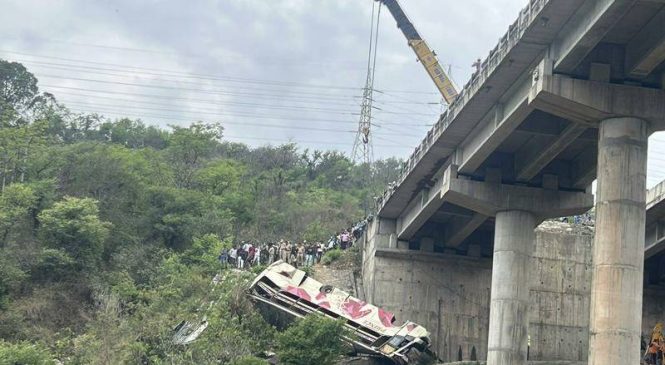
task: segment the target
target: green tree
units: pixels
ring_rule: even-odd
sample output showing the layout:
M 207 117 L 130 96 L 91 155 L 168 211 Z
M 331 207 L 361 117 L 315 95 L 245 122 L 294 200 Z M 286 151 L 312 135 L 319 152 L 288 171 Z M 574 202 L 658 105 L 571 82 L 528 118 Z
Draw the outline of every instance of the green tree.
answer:
M 224 195 L 225 193 L 234 191 L 238 189 L 240 185 L 242 176 L 245 174 L 245 167 L 237 162 L 232 160 L 217 160 L 207 166 L 197 171 L 196 176 L 196 180 L 199 186 L 205 191 L 211 194 L 218 195 Z
M 10 62 L 0 59 L 0 119 L 5 123 L 12 123 L 20 113 L 30 107 L 38 92 L 37 79 L 22 64 L 15 62 Z
M 24 181 L 27 161 L 34 145 L 42 143 L 46 127 L 46 123 L 35 118 L 33 114 L 42 96 L 38 95 L 37 79 L 21 63 L 9 62 L 0 59 L 0 190 L 13 181 Z
M 38 218 L 41 223 L 40 234 L 45 243 L 55 248 L 63 249 L 80 267 L 91 268 L 99 264 L 104 248 L 104 243 L 109 234 L 110 223 L 99 220 L 99 212 L 96 200 L 86 198 L 65 197 L 62 201 L 55 203 L 53 207 L 45 210 L 40 213 Z
M 222 237 L 228 236 L 231 228 L 232 215 L 223 206 L 219 197 L 188 189 L 164 188 L 153 188 L 147 193 L 150 206 L 146 214 L 152 223 L 152 234 L 163 242 L 167 247 L 180 250 L 189 248 L 193 237 L 199 237 L 212 232 Z
M 39 256 L 36 264 L 32 270 L 32 278 L 36 281 L 40 281 L 44 282 L 52 280 L 53 281 L 59 281 L 69 278 L 76 268 L 76 263 L 72 257 L 62 249 L 51 249 L 47 248 L 42 251 Z
M 216 234 L 207 234 L 201 237 L 195 237 L 191 247 L 183 253 L 182 261 L 187 264 L 198 264 L 210 269 L 214 273 L 219 267 L 218 257 L 222 249 L 228 249 L 232 246 L 230 242 L 223 242 Z
M 347 348 L 342 340 L 342 336 L 349 335 L 344 327 L 344 320 L 339 320 L 335 321 L 319 315 L 311 315 L 299 320 L 285 331 L 277 336 L 277 354 L 280 362 L 289 365 L 332 365 L 337 363 L 340 356 L 346 352 Z
M 176 186 L 186 188 L 191 187 L 193 176 L 197 168 L 201 166 L 203 160 L 212 154 L 222 137 L 223 127 L 218 123 L 207 124 L 201 122 L 197 122 L 186 128 L 175 126 L 171 126 L 173 131 L 168 141 L 167 151 L 176 172 Z
M 20 269 L 16 263 L 4 256 L 0 255 L 0 310 L 5 309 L 8 303 L 11 293 L 17 291 L 26 278 L 25 272 Z
M 46 125 L 45 121 L 37 121 L 32 123 L 21 123 L 14 125 L 0 125 L 0 173 L 1 181 L 0 192 L 7 185 L 16 181 L 24 183 L 28 164 L 28 160 L 34 149 L 40 146 L 44 145 Z
M 6 245 L 8 237 L 12 229 L 18 226 L 28 218 L 31 210 L 35 208 L 37 203 L 38 198 L 35 192 L 31 186 L 23 184 L 14 184 L 6 188 L 4 192 L 0 193 L 0 247 Z
M 123 118 L 112 122 L 109 121 L 102 123 L 99 128 L 99 134 L 97 139 L 107 141 L 125 146 L 129 148 L 138 148 L 151 147 L 157 149 L 162 149 L 166 147 L 167 140 L 168 136 L 167 132 L 153 126 L 147 126 L 140 120 L 134 120 L 127 118 Z

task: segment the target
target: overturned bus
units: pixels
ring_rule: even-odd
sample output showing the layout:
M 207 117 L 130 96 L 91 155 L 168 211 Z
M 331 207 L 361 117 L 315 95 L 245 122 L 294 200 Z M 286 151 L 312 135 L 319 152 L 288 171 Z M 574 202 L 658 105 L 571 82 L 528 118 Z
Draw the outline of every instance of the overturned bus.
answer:
M 279 260 L 258 275 L 251 285 L 249 292 L 254 301 L 272 306 L 293 317 L 302 317 L 316 312 L 333 319 L 344 318 L 346 327 L 353 335 L 346 339 L 358 353 L 383 358 L 399 365 L 423 364 L 431 362 L 437 358 L 429 348 L 430 341 L 428 331 L 421 326 L 408 321 L 402 324 L 397 324 L 392 313 L 362 301 L 341 290 L 321 283 L 307 276 L 305 272 Z

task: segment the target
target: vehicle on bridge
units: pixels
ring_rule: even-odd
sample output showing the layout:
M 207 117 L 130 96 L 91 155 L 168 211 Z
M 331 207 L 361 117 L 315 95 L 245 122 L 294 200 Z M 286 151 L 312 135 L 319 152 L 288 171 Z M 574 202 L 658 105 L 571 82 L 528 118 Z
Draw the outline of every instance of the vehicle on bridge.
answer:
M 258 275 L 249 288 L 249 294 L 253 300 L 276 308 L 292 317 L 298 318 L 317 313 L 333 319 L 343 318 L 351 336 L 343 338 L 349 342 L 357 353 L 386 359 L 397 365 L 408 365 L 428 363 L 437 358 L 429 348 L 430 342 L 429 333 L 424 327 L 408 321 L 402 324 L 396 324 L 394 314 L 353 297 L 348 293 L 329 285 L 325 285 L 311 278 L 304 272 L 280 260 L 271 265 Z

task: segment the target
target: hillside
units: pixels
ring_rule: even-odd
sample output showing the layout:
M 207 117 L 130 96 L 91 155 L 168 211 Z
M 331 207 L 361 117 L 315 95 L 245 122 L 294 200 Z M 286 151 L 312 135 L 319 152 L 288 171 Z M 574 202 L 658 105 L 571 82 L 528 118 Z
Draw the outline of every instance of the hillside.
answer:
M 243 355 L 257 354 L 271 347 L 275 330 L 260 318 L 242 294 L 243 285 L 252 275 L 223 275 L 209 316 L 210 326 L 200 340 L 189 346 L 176 346 L 172 343 L 173 327 L 186 318 L 196 317 L 202 302 L 210 300 L 210 281 L 221 269 L 217 257 L 222 248 L 248 241 L 260 243 L 282 239 L 319 241 L 360 218 L 374 195 L 396 177 L 401 162 L 391 159 L 361 167 L 339 152 L 302 150 L 295 144 L 253 147 L 224 140 L 224 121 L 201 122 L 161 128 L 136 119 L 108 119 L 96 114 L 73 114 L 52 94 L 40 93 L 37 80 L 22 64 L 0 61 L 0 270 L 0 358 L 8 353 L 55 359 L 68 364 L 188 364 L 227 363 Z

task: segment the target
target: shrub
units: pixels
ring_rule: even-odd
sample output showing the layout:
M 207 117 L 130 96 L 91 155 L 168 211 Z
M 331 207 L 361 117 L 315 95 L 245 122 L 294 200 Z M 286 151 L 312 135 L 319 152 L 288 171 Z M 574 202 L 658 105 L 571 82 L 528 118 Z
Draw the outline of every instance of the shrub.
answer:
M 4 342 L 0 340 L 0 365 L 14 365 L 18 364 L 23 365 L 50 365 L 55 363 L 48 351 L 44 348 L 38 345 L 27 343 L 28 342 L 15 344 Z
M 338 249 L 334 249 L 325 253 L 321 260 L 321 261 L 324 265 L 328 265 L 333 262 L 337 260 L 341 257 L 342 253 L 342 251 Z
M 252 266 L 250 270 L 253 274 L 257 274 L 257 275 L 263 271 L 267 268 L 267 265 L 266 265 L 258 264 L 260 265 Z
M 39 256 L 38 261 L 32 271 L 32 275 L 35 280 L 42 281 L 52 280 L 57 281 L 65 279 L 71 275 L 76 271 L 76 263 L 63 249 L 53 249 L 47 248 L 42 250 Z
M 215 234 L 207 234 L 201 237 L 194 237 L 191 247 L 184 252 L 181 257 L 183 262 L 188 265 L 196 264 L 201 265 L 215 271 L 217 271 L 220 265 L 218 257 L 222 249 L 228 249 L 231 243 L 223 241 Z
M 343 335 L 347 334 L 343 320 L 339 320 L 335 321 L 319 315 L 311 315 L 299 320 L 292 326 L 277 336 L 277 353 L 280 363 L 291 365 L 329 365 L 336 364 L 339 357 L 347 351 L 347 347 L 341 339 Z
M 41 224 L 39 230 L 44 242 L 52 248 L 61 249 L 81 268 L 96 268 L 101 258 L 104 248 L 104 243 L 109 235 L 111 224 L 99 219 L 98 201 L 88 198 L 65 197 L 62 201 L 55 203 L 51 208 L 43 210 L 38 217 Z M 60 256 L 57 260 L 64 258 Z
M 239 358 L 238 358 L 231 362 L 231 365 L 268 365 L 269 363 L 265 360 L 258 358 L 254 356 L 244 356 Z
M 8 258 L 0 257 L 0 311 L 7 305 L 11 293 L 19 288 L 26 277 L 26 274 L 18 267 L 16 263 L 12 262 Z

